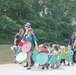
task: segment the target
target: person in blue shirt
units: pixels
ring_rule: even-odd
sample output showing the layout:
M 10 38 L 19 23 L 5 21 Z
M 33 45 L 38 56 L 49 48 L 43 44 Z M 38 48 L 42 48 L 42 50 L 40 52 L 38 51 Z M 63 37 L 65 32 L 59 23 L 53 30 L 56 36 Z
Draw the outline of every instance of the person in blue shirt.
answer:
M 33 30 L 32 28 L 29 28 L 27 32 L 27 36 L 26 34 L 23 38 L 23 41 L 27 40 L 25 41 L 30 41 L 32 45 L 31 48 L 27 54 L 27 59 L 28 65 L 27 69 L 31 69 L 31 59 L 30 58 L 34 50 L 35 47 L 37 51 L 38 49 L 37 40 L 36 36 L 32 34 Z

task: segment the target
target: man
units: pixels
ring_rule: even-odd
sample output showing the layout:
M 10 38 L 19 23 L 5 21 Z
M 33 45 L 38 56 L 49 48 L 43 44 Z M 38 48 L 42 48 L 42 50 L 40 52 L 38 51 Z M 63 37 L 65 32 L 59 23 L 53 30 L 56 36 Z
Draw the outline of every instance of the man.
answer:
M 74 52 L 73 57 L 73 63 L 75 63 L 76 62 L 75 57 L 76 51 L 73 50 L 76 48 L 76 29 L 75 29 L 72 36 L 71 37 L 69 44 L 70 45 L 72 46 L 73 54 Z

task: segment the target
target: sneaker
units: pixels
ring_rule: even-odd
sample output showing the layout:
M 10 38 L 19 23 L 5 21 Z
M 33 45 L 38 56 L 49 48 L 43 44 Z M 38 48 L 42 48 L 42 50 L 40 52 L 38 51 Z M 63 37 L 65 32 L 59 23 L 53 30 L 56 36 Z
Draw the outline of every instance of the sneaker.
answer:
M 31 64 L 31 67 L 35 66 L 33 65 L 35 64 Z
M 49 69 L 49 64 L 47 64 L 46 69 Z
M 14 63 L 17 64 L 17 62 L 18 61 L 14 60 Z
M 72 65 L 73 67 L 73 62 Z
M 69 62 L 67 65 L 68 66 L 70 66 Z
M 21 64 L 23 63 L 18 63 Z
M 26 67 L 28 67 L 28 65 L 23 66 Z
M 31 68 L 32 67 L 28 67 L 27 70 L 30 70 Z
M 28 67 L 28 62 L 27 64 L 23 67 Z
M 45 69 L 43 66 L 41 69 Z

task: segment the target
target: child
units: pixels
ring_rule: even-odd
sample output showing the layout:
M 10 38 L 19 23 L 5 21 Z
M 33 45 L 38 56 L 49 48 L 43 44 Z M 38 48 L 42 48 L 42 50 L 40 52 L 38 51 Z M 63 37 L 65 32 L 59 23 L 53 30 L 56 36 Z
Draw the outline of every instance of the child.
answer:
M 52 56 L 49 62 L 51 64 L 51 68 L 55 68 L 54 67 L 55 64 L 57 69 L 59 67 L 58 63 L 59 57 L 58 59 L 59 53 L 58 48 L 54 43 L 53 48 Z
M 49 52 L 45 44 L 44 44 L 39 52 L 40 53 L 44 53 L 48 54 Z M 43 67 L 40 69 L 44 69 L 47 68 L 48 70 L 48 64 L 47 63 L 41 66 Z
M 70 61 L 73 66 L 73 51 L 70 49 L 72 49 L 71 46 L 68 46 L 67 56 L 66 59 L 68 63 L 67 66 L 71 65 L 70 64 Z
M 61 66 L 63 62 L 65 66 L 65 61 L 66 55 L 65 46 L 60 46 L 60 49 L 61 61 L 60 60 Z

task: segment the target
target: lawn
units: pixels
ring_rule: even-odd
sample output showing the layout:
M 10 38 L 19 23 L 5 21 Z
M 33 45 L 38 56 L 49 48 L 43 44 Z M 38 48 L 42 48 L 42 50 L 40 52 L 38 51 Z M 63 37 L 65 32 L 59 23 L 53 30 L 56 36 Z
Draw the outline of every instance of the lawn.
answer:
M 11 45 L 0 45 L 0 64 L 8 64 L 13 63 L 14 57 L 13 59 L 14 55 L 14 51 L 12 50 L 11 50 L 10 46 L 11 48 Z

